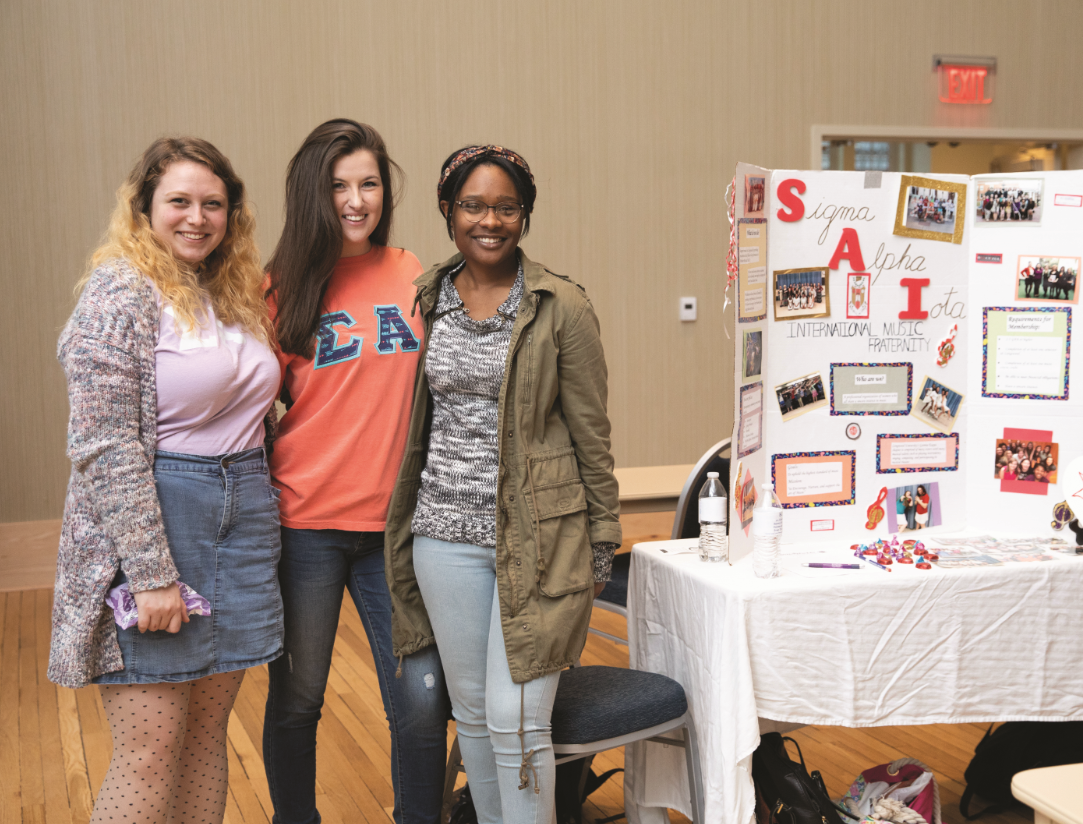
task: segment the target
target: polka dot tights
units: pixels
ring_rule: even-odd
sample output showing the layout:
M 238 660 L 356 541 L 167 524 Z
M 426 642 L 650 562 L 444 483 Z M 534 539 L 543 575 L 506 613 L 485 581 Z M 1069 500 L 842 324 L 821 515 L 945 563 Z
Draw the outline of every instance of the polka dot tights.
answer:
M 152 824 L 222 824 L 228 787 L 226 733 L 229 716 L 244 676 L 244 670 L 209 676 L 192 682 L 100 686 L 103 703 L 111 728 L 113 744 L 112 760 L 95 803 L 92 824 L 131 822 Z

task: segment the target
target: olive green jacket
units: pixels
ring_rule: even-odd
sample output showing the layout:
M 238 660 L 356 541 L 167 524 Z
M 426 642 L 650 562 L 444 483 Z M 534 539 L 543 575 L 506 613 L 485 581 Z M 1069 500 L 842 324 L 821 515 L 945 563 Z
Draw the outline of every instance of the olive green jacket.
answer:
M 621 542 L 617 483 L 610 451 L 610 424 L 607 414 L 607 372 L 597 319 L 583 288 L 531 261 L 520 251 L 525 289 L 512 332 L 498 404 L 499 469 L 497 483 L 496 544 L 497 578 L 503 634 L 513 681 L 521 683 L 571 665 L 582 651 L 588 630 L 594 587 L 592 543 Z M 414 573 L 412 521 L 427 455 L 433 404 L 426 377 L 424 351 L 419 362 L 405 455 L 390 502 L 385 534 L 386 576 L 391 595 L 393 648 L 396 655 L 409 655 L 434 642 L 433 632 Z M 421 307 L 428 342 L 443 274 L 463 259 L 460 254 L 419 276 L 414 309 Z

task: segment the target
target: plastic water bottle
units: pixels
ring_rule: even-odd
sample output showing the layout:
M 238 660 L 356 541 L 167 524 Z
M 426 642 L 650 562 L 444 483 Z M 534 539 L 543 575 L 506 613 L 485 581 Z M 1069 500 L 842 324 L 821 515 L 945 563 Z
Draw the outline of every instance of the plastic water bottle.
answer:
M 700 526 L 699 553 L 701 561 L 719 562 L 728 559 L 727 511 L 728 503 L 726 492 L 717 472 L 709 472 L 699 494 L 698 505 L 698 513 Z
M 753 569 L 756 576 L 762 578 L 772 578 L 780 575 L 780 563 L 783 510 L 771 483 L 763 483 L 762 488 L 763 492 L 760 503 L 754 510 L 752 529 L 754 541 L 753 546 Z

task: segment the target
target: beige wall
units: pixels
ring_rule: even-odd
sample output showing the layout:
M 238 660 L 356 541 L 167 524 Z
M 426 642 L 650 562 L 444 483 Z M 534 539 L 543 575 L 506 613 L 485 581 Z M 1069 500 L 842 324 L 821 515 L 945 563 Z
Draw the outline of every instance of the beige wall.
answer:
M 587 285 L 599 311 L 609 360 L 616 459 L 623 466 L 690 462 L 729 429 L 731 345 L 721 330 L 727 227 L 722 195 L 738 159 L 776 168 L 805 166 L 811 124 L 834 124 L 1083 127 L 1083 101 L 1075 81 L 1083 74 L 1083 5 L 1074 0 L 913 2 L 754 0 L 503 2 L 286 2 L 275 0 L 169 3 L 104 0 L 4 0 L 0 5 L 0 249 L 0 388 L 0 522 L 58 518 L 66 481 L 64 383 L 54 355 L 56 336 L 71 307 L 71 287 L 105 223 L 115 188 L 147 142 L 163 133 L 191 133 L 215 141 L 245 177 L 259 213 L 261 249 L 269 254 L 281 223 L 283 169 L 304 135 L 323 119 L 344 115 L 376 124 L 409 177 L 395 238 L 429 264 L 450 254 L 432 196 L 440 162 L 453 149 L 472 141 L 503 142 L 523 152 L 536 170 L 540 195 L 528 253 Z M 995 102 L 988 107 L 948 107 L 936 101 L 933 53 L 994 55 L 999 59 Z M 679 324 L 676 303 L 681 294 L 699 297 L 699 322 Z

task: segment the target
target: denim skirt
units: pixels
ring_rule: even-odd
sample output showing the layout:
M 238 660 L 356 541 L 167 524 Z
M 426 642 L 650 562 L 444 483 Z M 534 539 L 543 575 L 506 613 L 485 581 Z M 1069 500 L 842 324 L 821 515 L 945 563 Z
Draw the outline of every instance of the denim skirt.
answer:
M 140 633 L 137 627 L 116 630 L 125 669 L 94 678 L 96 684 L 181 682 L 262 664 L 281 656 L 284 647 L 283 610 L 277 572 L 281 549 L 277 493 L 271 485 L 263 447 L 214 458 L 158 451 L 155 459 L 154 474 L 168 545 L 181 580 L 211 604 L 211 615 L 192 615 L 176 634 L 160 631 Z M 126 580 L 121 571 L 113 582 L 114 587 Z

